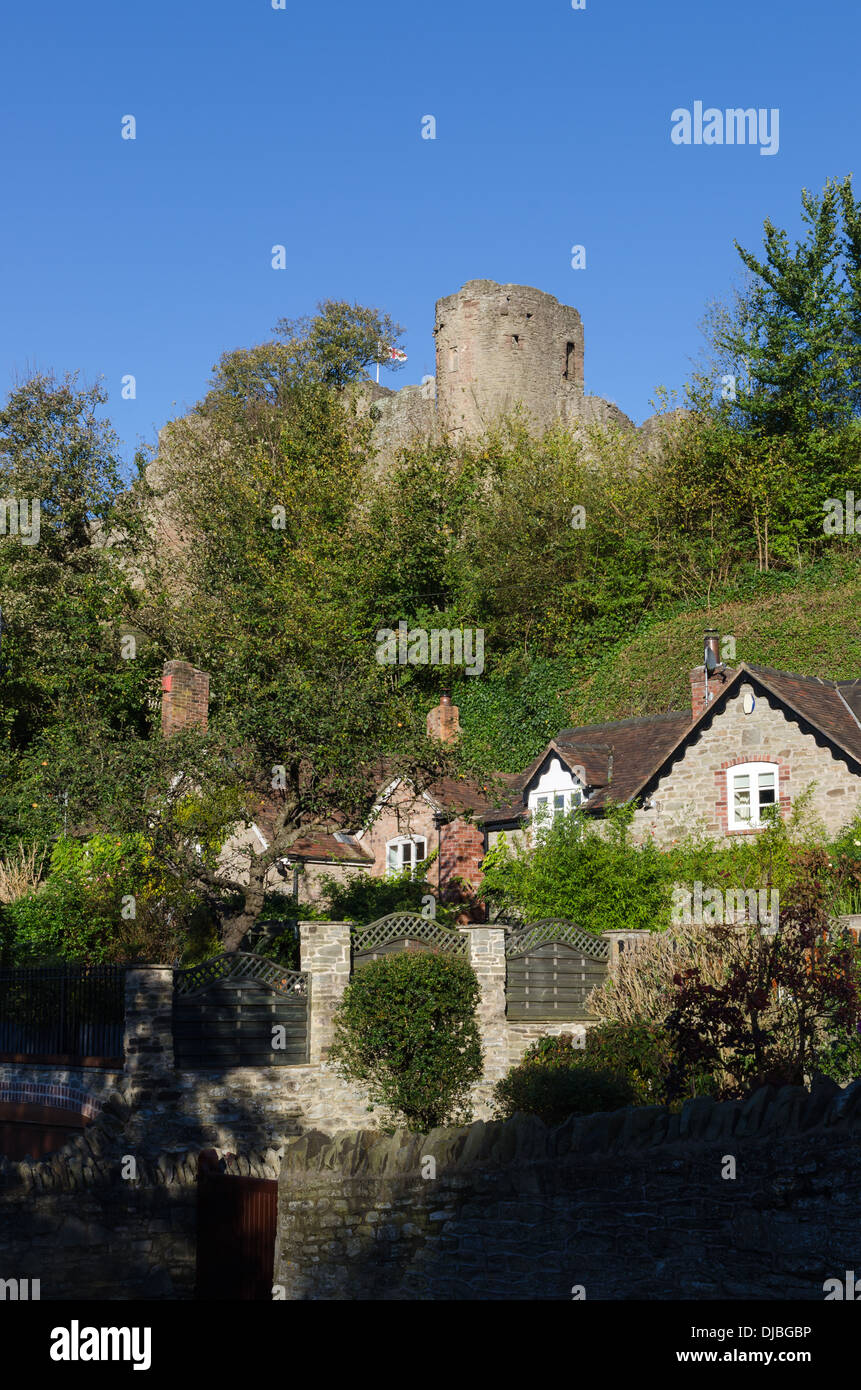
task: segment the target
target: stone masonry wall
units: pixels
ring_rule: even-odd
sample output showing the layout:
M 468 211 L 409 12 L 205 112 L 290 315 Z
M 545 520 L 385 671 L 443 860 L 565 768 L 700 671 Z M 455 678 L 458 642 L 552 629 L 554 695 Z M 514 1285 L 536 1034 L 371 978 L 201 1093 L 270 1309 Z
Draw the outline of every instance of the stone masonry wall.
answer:
M 96 1120 L 47 1159 L 14 1162 L 0 1156 L 0 1278 L 38 1280 L 41 1300 L 191 1298 L 193 1293 L 196 1257 L 196 1154 L 162 1154 L 148 1161 L 136 1149 L 126 1129 L 132 1112 L 127 1099 L 117 1093 L 106 1096 Z M 255 1154 L 256 1165 L 262 1176 L 266 1160 Z M 270 1162 L 264 1175 L 274 1177 L 275 1165 Z M 128 1158 L 134 1158 L 134 1176 L 122 1176 L 130 1173 Z
M 843 1091 L 832 1082 L 820 1081 L 812 1089 L 764 1087 L 746 1102 L 688 1101 L 679 1114 L 655 1106 L 571 1119 L 554 1130 L 531 1117 L 416 1135 L 359 1132 L 336 1135 L 307 1134 L 288 1144 L 281 1169 L 275 1279 L 291 1300 L 388 1299 L 703 1299 L 732 1298 L 822 1300 L 824 1281 L 858 1267 L 861 1193 L 861 1080 Z M 729 1157 L 735 1161 L 735 1177 L 727 1177 Z
M 435 327 L 438 412 L 443 429 L 455 434 L 480 435 L 498 416 L 522 402 L 534 425 L 547 429 L 557 418 L 557 396 L 583 397 L 584 334 L 579 311 L 532 287 L 477 280 L 467 282 L 460 291 L 437 302 Z
M 814 808 L 829 834 L 834 834 L 852 819 L 861 802 L 861 778 L 810 733 L 791 720 L 761 692 L 756 695 L 756 707 L 749 716 L 743 713 L 743 694 L 752 688 L 745 683 L 665 774 L 653 795 L 655 809 L 636 811 L 632 835 L 641 842 L 650 835 L 658 845 L 668 845 L 699 828 L 715 838 L 725 834 L 726 768 L 741 761 L 779 763 L 782 772 L 779 788 L 781 799 L 792 805 L 811 783 L 815 783 Z M 729 832 L 753 835 L 757 831 Z
M 149 1160 L 164 1151 L 210 1148 L 241 1152 L 275 1148 L 308 1129 L 334 1130 L 378 1127 L 386 1118 L 362 1088 L 343 1082 L 326 1059 L 333 1039 L 334 1014 L 350 978 L 350 931 L 348 923 L 308 922 L 300 923 L 301 967 L 310 975 L 308 1065 L 175 1070 L 172 1027 L 173 973 L 169 966 L 140 967 L 126 973 L 125 1071 L 0 1064 L 0 1100 L 65 1108 L 91 1121 L 111 1092 L 121 1092 L 130 1108 L 125 1132 L 136 1153 Z M 505 930 L 481 925 L 467 928 L 470 960 L 482 990 L 477 1014 L 485 1061 L 484 1074 L 470 1096 L 475 1117 L 487 1119 L 493 1114 L 492 1089 L 537 1037 L 567 1032 L 580 1036 L 590 1022 L 550 1019 L 515 1023 L 505 1017 Z

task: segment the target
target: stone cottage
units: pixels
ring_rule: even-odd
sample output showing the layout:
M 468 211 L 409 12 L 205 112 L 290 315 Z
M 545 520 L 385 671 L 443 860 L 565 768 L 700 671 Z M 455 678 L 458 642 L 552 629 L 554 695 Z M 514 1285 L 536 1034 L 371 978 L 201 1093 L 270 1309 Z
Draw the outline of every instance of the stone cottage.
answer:
M 633 837 L 641 843 L 649 836 L 661 847 L 699 830 L 713 837 L 756 835 L 769 807 L 777 805 L 785 815 L 809 787 L 811 811 L 832 835 L 852 820 L 861 805 L 861 680 L 840 682 L 797 675 L 742 663 L 733 670 L 719 661 L 719 635 L 710 631 L 705 638 L 704 663 L 691 672 L 691 709 L 562 730 L 512 784 L 508 803 L 481 816 L 487 849 L 497 843 L 503 831 L 510 838 L 523 836 L 537 812 L 554 817 L 580 805 L 587 814 L 602 816 L 611 802 L 634 802 Z
M 502 778 L 503 795 L 465 779 L 448 779 L 420 792 L 398 777 L 382 784 L 365 825 L 299 841 L 271 871 L 271 885 L 311 905 L 322 896 L 325 877 L 344 882 L 361 872 L 380 877 L 407 869 L 435 854 L 429 877 L 441 900 L 460 900 L 473 921 L 481 920 L 481 862 L 503 833 L 510 842 L 529 836 L 536 815 L 556 816 L 580 805 L 585 814 L 603 818 L 610 804 L 634 802 L 633 840 L 666 846 L 696 831 L 714 837 L 755 835 L 763 825 L 767 808 L 777 805 L 785 815 L 810 788 L 809 810 L 832 835 L 851 821 L 861 806 L 861 680 L 840 682 L 801 676 L 743 663 L 733 669 L 720 662 L 718 634 L 706 633 L 703 664 L 691 671 L 691 708 L 561 730 L 521 774 Z M 191 720 L 206 717 L 200 674 L 176 662 L 170 664 L 173 689 L 165 694 L 165 728 L 175 727 L 183 685 L 192 688 L 183 708 Z M 236 875 L 242 855 L 268 847 L 266 807 L 254 824 L 237 831 L 224 848 Z M 445 693 L 427 718 L 429 736 L 450 740 L 459 734 L 459 712 Z

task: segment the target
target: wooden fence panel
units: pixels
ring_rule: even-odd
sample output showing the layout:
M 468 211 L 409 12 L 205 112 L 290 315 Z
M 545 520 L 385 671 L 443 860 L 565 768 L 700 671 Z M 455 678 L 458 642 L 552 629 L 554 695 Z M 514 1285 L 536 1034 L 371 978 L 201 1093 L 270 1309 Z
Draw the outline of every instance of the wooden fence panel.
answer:
M 604 982 L 608 970 L 609 947 L 607 943 L 582 931 L 571 923 L 550 921 L 545 923 L 535 923 L 512 932 L 506 945 L 506 1015 L 509 1019 L 527 1021 L 573 1020 L 590 1018 L 585 1002 L 593 989 Z
M 256 958 L 245 953 L 232 953 L 175 975 L 173 1026 L 175 1062 L 179 1070 L 305 1064 L 308 1060 L 308 978 L 303 974 L 282 969 L 266 958 Z
M 439 925 L 432 919 L 417 913 L 400 913 L 390 915 L 365 927 L 354 929 L 351 939 L 352 955 L 352 970 L 357 970 L 384 956 L 403 952 L 450 953 L 466 955 L 468 951 L 468 942 L 465 934 Z

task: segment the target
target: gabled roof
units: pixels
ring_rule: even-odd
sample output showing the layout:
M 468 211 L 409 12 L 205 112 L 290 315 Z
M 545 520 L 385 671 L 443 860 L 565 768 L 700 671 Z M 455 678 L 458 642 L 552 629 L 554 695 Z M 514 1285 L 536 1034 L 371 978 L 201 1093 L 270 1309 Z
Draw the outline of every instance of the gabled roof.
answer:
M 594 790 L 585 805 L 588 810 L 608 799 L 624 801 L 631 795 L 629 788 L 642 778 L 659 756 L 675 744 L 683 731 L 691 726 L 690 714 L 671 712 L 658 715 L 577 727 L 560 731 L 523 773 L 513 779 L 511 799 L 500 810 L 488 810 L 482 818 L 485 825 L 510 824 L 524 814 L 526 794 L 533 780 L 550 757 L 556 755 L 571 772 L 580 767 L 585 771 L 587 785 Z
M 694 721 L 686 710 L 561 730 L 522 774 L 512 780 L 512 798 L 501 810 L 488 810 L 481 819 L 486 826 L 512 825 L 526 813 L 525 794 L 536 773 L 551 755 L 556 754 L 569 769 L 582 765 L 593 790 L 583 807 L 587 811 L 600 811 L 609 804 L 630 801 L 650 788 L 685 751 L 690 741 L 709 724 L 745 679 L 775 699 L 789 715 L 819 734 L 836 752 L 861 769 L 861 680 L 835 682 L 742 663 L 737 669 L 725 671 L 723 682 L 709 705 Z
M 726 672 L 725 684 L 709 705 L 630 791 L 626 800 L 642 794 L 664 774 L 669 766 L 685 752 L 690 741 L 708 725 L 745 680 L 774 698 L 790 715 L 826 740 L 830 746 L 861 771 L 861 722 L 851 706 L 854 701 L 861 709 L 861 682 L 834 682 L 742 663 L 736 670 Z M 588 809 L 602 802 L 590 798 Z M 613 800 L 623 799 L 613 793 Z

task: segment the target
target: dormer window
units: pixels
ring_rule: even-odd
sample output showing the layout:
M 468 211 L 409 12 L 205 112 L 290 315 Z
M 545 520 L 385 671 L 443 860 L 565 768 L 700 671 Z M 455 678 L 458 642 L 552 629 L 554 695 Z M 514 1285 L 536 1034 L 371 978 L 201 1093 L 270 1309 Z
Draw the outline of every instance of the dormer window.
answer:
M 729 830 L 740 830 L 760 828 L 766 819 L 768 810 L 778 804 L 778 765 L 770 763 L 749 763 L 736 766 L 727 770 L 727 792 L 728 826 Z
M 535 821 L 547 825 L 559 816 L 568 814 L 586 798 L 587 788 L 558 758 L 554 758 L 529 795 L 528 808 Z

